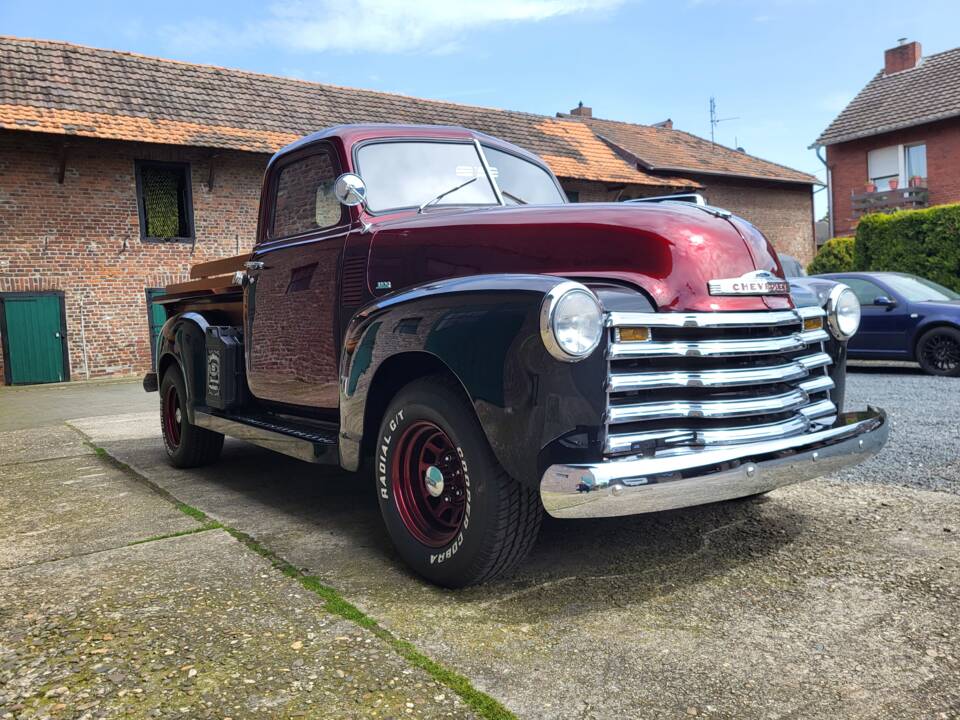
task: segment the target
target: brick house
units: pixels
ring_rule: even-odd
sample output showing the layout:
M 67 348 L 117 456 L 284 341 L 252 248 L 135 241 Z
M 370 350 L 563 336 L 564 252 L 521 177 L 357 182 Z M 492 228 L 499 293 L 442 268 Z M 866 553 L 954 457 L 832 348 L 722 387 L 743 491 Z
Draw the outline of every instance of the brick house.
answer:
M 600 134 L 581 117 L 555 117 L 469 106 L 315 83 L 53 42 L 0 37 L 0 326 L 3 382 L 39 382 L 139 374 L 149 368 L 159 320 L 149 301 L 167 284 L 187 277 L 191 264 L 248 251 L 254 238 L 261 177 L 269 157 L 282 146 L 314 130 L 345 122 L 455 123 L 496 135 L 539 154 L 555 172 L 573 201 L 615 200 L 695 190 L 753 220 L 778 246 L 806 259 L 812 254 L 812 186 L 816 179 L 727 149 L 751 171 L 736 166 L 681 170 L 688 161 L 647 166 Z M 777 179 L 750 177 L 757 167 L 785 176 Z
M 825 148 L 830 203 L 831 235 L 848 235 L 854 232 L 859 218 L 865 213 L 960 202 L 960 48 L 923 57 L 920 42 L 904 42 L 885 51 L 884 66 L 823 132 L 812 147 Z

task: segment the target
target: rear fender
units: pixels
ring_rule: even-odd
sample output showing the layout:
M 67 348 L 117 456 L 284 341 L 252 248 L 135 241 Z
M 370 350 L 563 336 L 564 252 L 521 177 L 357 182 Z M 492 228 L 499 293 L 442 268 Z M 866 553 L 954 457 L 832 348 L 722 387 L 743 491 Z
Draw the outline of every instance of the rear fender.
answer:
M 169 318 L 161 329 L 157 354 L 158 383 L 162 381 L 163 375 L 170 364 L 175 362 L 183 372 L 187 394 L 187 408 L 188 418 L 192 423 L 194 407 L 204 404 L 205 396 L 206 362 L 206 330 L 209 324 L 203 316 L 193 311 L 175 315 Z
M 485 275 L 434 282 L 383 297 L 357 312 L 348 325 L 340 364 L 341 462 L 346 469 L 355 470 L 360 466 L 365 427 L 379 427 L 380 418 L 368 417 L 368 400 L 372 386 L 379 392 L 378 374 L 389 359 L 402 355 L 426 357 L 431 371 L 443 366 L 459 381 L 499 462 L 512 477 L 532 485 L 538 481 L 541 470 L 560 456 L 581 458 L 599 453 L 605 406 L 605 342 L 589 357 L 577 363 L 559 362 L 548 353 L 540 335 L 539 314 L 544 294 L 566 278 L 537 275 Z

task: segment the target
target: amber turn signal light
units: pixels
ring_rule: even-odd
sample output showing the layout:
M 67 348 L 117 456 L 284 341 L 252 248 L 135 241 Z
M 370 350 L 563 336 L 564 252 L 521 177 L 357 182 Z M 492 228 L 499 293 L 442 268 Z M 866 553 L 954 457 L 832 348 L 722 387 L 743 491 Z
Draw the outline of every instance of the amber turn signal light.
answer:
M 650 340 L 650 329 L 646 327 L 624 327 L 618 329 L 618 341 L 623 342 L 643 342 Z
M 805 331 L 815 330 L 822 329 L 823 325 L 823 319 L 820 317 L 812 317 L 804 319 L 803 327 Z

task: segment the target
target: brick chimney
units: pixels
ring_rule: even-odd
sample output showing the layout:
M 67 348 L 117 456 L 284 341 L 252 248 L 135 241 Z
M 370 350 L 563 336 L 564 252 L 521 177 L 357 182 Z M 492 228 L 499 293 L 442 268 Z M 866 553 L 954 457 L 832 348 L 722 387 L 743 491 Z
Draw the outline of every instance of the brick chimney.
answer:
M 581 100 L 577 107 L 572 109 L 570 112 L 571 115 L 576 116 L 589 118 L 592 117 L 592 108 L 585 106 Z
M 884 74 L 888 75 L 916 67 L 920 62 L 922 56 L 921 45 L 915 41 L 907 42 L 907 38 L 900 38 L 898 46 L 885 51 L 885 63 Z

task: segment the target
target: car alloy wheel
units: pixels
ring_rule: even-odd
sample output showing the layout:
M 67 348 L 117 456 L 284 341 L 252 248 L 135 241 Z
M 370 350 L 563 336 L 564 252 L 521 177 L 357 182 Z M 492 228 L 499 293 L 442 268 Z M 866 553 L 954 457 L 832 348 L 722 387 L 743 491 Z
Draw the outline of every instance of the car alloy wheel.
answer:
M 419 421 L 406 428 L 399 439 L 391 473 L 393 497 L 400 517 L 407 531 L 420 542 L 429 547 L 443 547 L 454 540 L 463 527 L 466 504 L 466 492 L 463 466 L 453 441 L 440 427 L 430 421 Z
M 943 374 L 953 374 L 960 366 L 960 344 L 953 336 L 943 333 L 937 333 L 924 342 L 921 351 L 925 364 Z

